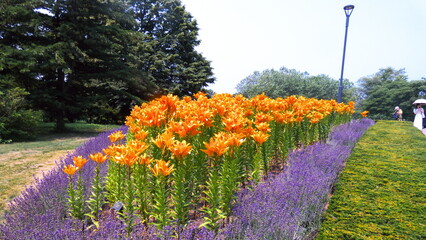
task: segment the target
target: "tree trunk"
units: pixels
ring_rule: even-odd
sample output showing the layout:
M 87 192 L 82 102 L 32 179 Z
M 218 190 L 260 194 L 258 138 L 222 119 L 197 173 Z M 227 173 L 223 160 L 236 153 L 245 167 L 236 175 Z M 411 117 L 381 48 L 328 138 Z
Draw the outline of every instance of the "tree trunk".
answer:
M 64 110 L 65 103 L 64 102 L 64 93 L 65 75 L 62 69 L 57 69 L 57 82 L 56 91 L 58 95 L 57 94 L 57 99 L 56 120 L 56 131 L 63 132 L 65 131 Z

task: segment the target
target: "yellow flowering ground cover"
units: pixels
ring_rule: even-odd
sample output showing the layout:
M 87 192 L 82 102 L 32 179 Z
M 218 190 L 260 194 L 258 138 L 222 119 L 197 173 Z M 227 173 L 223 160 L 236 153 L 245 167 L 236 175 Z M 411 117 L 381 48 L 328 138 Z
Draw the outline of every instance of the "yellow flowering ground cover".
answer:
M 413 127 L 411 122 L 385 121 L 379 121 L 373 125 L 358 143 L 351 155 L 337 185 L 319 234 L 318 239 L 426 239 L 426 137 L 417 129 Z

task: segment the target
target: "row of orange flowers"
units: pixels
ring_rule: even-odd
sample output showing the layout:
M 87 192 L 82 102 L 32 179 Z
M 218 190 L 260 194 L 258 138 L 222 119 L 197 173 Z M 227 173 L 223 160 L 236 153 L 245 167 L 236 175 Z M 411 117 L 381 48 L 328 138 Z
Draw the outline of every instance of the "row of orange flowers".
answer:
M 221 193 L 215 193 L 217 186 L 229 179 L 226 169 L 219 170 L 223 166 L 232 166 L 239 174 L 251 176 L 260 169 L 266 173 L 268 167 L 266 163 L 261 167 L 256 167 L 254 162 L 246 163 L 242 161 L 226 165 L 225 161 L 235 161 L 231 158 L 247 158 L 255 160 L 253 156 L 246 156 L 237 149 L 245 146 L 254 153 L 264 156 L 272 150 L 265 147 L 272 137 L 277 141 L 302 141 L 292 135 L 295 129 L 311 132 L 312 140 L 318 140 L 320 125 L 323 121 L 325 126 L 342 123 L 349 120 L 354 111 L 354 103 L 343 104 L 332 100 L 322 100 L 293 96 L 286 98 L 271 99 L 264 95 L 259 95 L 249 100 L 240 95 L 218 94 L 209 99 L 204 93 L 197 93 L 192 97 L 185 97 L 181 99 L 172 95 L 163 96 L 150 102 L 135 107 L 126 119 L 126 124 L 129 128 L 127 135 L 117 132 L 109 136 L 111 142 L 115 143 L 101 152 L 87 156 L 100 165 L 108 159 L 114 164 L 109 167 L 125 166 L 129 174 L 139 174 L 134 165 L 145 168 L 156 177 L 162 177 L 164 185 L 169 187 L 156 194 L 149 195 L 159 185 L 150 184 L 151 190 L 135 190 L 133 186 L 137 186 L 136 179 L 142 179 L 136 176 L 121 177 L 121 181 L 108 175 L 107 181 L 126 182 L 128 196 L 140 192 L 140 198 L 148 194 L 151 199 L 164 194 L 162 201 L 154 199 L 148 200 L 151 204 L 166 205 L 154 207 L 166 212 L 170 203 L 186 207 L 191 204 L 178 201 L 200 201 L 201 198 L 187 200 L 194 194 L 175 193 L 182 190 L 172 185 L 186 181 L 200 181 L 185 185 L 186 192 L 190 186 L 200 187 L 200 192 L 214 199 L 206 200 L 208 205 L 227 197 L 213 196 L 217 194 L 223 194 L 227 188 L 232 189 L 245 180 L 237 176 L 232 178 L 231 186 L 219 186 Z M 73 158 L 74 163 L 65 167 L 64 172 L 72 176 L 88 161 L 81 156 Z M 164 218 L 165 212 L 155 214 L 155 218 Z M 143 181 L 154 181 L 151 177 L 144 176 Z M 127 208 L 132 209 L 133 202 L 130 198 Z M 113 175 L 121 172 L 111 170 L 108 174 Z M 285 132 L 289 137 L 285 139 L 281 137 Z M 137 200 L 146 206 L 146 200 Z M 216 172 L 209 175 L 205 170 Z M 182 213 L 175 213 L 175 215 L 182 217 Z M 186 198 L 178 199 L 182 195 L 186 195 Z M 222 206 L 228 204 L 223 202 L 218 205 Z M 242 171 L 253 171 L 246 174 Z M 179 171 L 174 176 L 173 171 Z M 127 137 L 125 144 L 122 140 Z M 172 179 L 165 179 L 170 175 Z M 206 211 L 211 215 L 213 211 Z M 128 223 L 132 224 L 131 218 Z

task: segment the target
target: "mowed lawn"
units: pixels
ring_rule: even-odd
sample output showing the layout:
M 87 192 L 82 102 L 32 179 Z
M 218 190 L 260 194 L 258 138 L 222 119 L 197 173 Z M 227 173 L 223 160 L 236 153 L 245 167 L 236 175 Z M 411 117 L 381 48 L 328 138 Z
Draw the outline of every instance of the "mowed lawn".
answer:
M 0 220 L 2 219 L 7 208 L 7 203 L 20 193 L 28 185 L 32 183 L 35 177 L 39 178 L 43 176 L 43 172 L 48 171 L 56 166 L 56 161 L 66 156 L 69 151 L 73 151 L 77 147 L 81 145 L 86 141 L 100 133 L 116 127 L 118 125 L 104 125 L 80 123 L 75 123 L 71 124 L 67 124 L 68 131 L 64 133 L 57 133 L 53 132 L 54 124 L 42 124 L 39 130 L 40 134 L 34 141 L 22 142 L 16 142 L 9 144 L 0 144 Z
M 349 158 L 336 186 L 319 235 L 317 239 L 426 239 L 426 136 L 420 131 L 412 126 L 412 122 L 379 121 L 372 126 L 360 140 Z

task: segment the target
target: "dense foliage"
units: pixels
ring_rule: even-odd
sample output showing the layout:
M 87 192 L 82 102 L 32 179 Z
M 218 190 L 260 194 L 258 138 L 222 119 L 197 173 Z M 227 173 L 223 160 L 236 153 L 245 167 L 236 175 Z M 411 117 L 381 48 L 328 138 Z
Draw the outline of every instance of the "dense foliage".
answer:
M 412 102 L 419 98 L 425 98 L 426 94 L 426 80 L 408 81 L 408 77 L 405 73 L 404 69 L 396 70 L 392 68 L 385 68 L 371 76 L 361 78 L 359 81 L 359 100 L 360 108 L 370 112 L 370 117 L 377 119 L 391 119 L 395 107 L 398 106 L 404 111 L 403 118 L 412 121 L 414 117 L 412 113 L 413 106 Z
M 321 227 L 321 233 L 317 239 L 426 239 L 426 228 L 424 218 L 426 211 L 426 170 L 425 165 L 426 161 L 425 136 L 409 122 L 383 121 L 378 121 L 363 137 L 359 142 L 349 158 L 337 184 L 323 223 Z
M 2 91 L 0 91 L 0 143 L 18 140 L 28 140 L 34 138 L 36 133 L 36 126 L 40 123 L 42 119 L 41 112 L 31 110 L 27 108 L 27 104 L 25 100 L 25 96 L 29 94 L 21 88 L 15 88 Z
M 313 98 L 330 100 L 331 99 L 337 99 L 337 94 L 339 85 L 339 81 L 333 79 L 325 75 L 310 76 L 307 72 L 300 72 L 296 70 L 283 67 L 278 70 L 279 71 L 273 69 L 260 72 L 255 72 L 241 81 L 237 86 L 237 92 L 247 97 L 251 97 L 263 93 L 269 97 L 274 98 L 281 97 L 285 97 L 293 95 L 298 95 Z M 345 79 L 343 83 L 344 98 L 343 99 L 344 102 L 354 101 L 356 97 L 355 93 L 355 89 L 352 83 Z
M 64 117 L 71 121 L 82 119 L 100 123 L 121 121 L 130 111 L 132 106 L 160 94 L 172 93 L 180 95 L 191 94 L 199 91 L 214 81 L 210 65 L 194 48 L 200 43 L 197 39 L 198 30 L 196 22 L 184 8 L 179 0 L 165 1 L 134 1 L 62 0 L 58 1 L 18 0 L 0 1 L 0 88 L 4 89 L 20 87 L 30 93 L 29 98 L 34 108 L 44 110 L 47 118 L 56 119 L 58 128 L 64 128 Z

